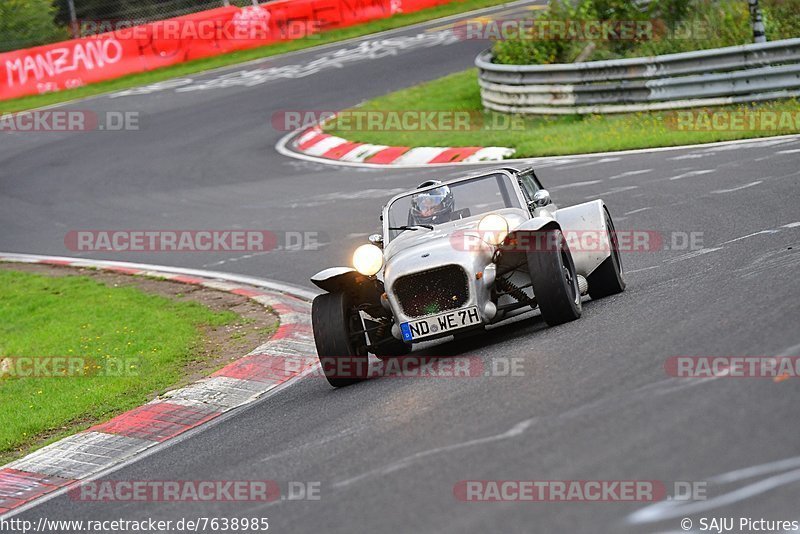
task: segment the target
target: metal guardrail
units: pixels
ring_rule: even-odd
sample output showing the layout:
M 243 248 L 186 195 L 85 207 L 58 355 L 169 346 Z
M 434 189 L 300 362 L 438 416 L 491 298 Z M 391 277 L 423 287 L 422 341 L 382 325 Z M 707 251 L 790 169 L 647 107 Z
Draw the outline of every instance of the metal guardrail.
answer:
M 478 56 L 475 63 L 479 70 L 479 81 L 484 108 L 500 112 L 526 114 L 579 114 L 648 111 L 731 104 L 800 96 L 800 38 L 650 57 L 567 64 L 531 65 L 506 65 L 493 63 L 491 54 L 488 50 Z

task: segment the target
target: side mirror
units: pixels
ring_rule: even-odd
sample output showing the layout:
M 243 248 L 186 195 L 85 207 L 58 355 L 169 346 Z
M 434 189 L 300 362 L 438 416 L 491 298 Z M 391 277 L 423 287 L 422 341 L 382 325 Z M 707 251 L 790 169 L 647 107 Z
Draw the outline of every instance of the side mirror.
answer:
M 534 193 L 533 198 L 529 205 L 532 208 L 540 208 L 548 205 L 552 203 L 552 200 L 548 191 L 544 189 L 540 189 Z
M 383 236 L 380 234 L 371 234 L 368 239 L 370 243 L 381 248 L 383 248 Z

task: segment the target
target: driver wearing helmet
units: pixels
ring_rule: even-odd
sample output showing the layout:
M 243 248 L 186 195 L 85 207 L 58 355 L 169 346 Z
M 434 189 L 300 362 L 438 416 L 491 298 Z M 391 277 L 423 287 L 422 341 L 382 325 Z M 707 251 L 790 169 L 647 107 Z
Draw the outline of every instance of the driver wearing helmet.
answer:
M 454 208 L 454 197 L 449 187 L 443 184 L 441 187 L 418 193 L 412 196 L 411 201 L 411 206 L 409 214 L 409 225 L 439 224 L 451 221 Z M 443 183 L 437 180 L 430 180 L 419 185 L 418 189 L 436 185 Z

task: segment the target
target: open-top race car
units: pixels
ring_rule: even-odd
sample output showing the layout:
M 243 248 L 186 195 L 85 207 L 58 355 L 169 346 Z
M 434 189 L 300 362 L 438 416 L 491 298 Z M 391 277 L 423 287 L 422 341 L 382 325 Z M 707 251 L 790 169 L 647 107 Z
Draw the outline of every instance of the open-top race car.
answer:
M 409 354 L 413 343 L 465 333 L 538 307 L 546 324 L 553 326 L 579 318 L 582 310 L 581 296 L 587 293 L 594 299 L 624 291 L 625 285 L 613 222 L 602 199 L 558 209 L 532 169 L 501 168 L 485 174 L 443 182 L 427 181 L 416 189 L 393 197 L 382 210 L 383 233 L 374 235 L 353 254 L 353 267 L 332 267 L 314 275 L 311 282 L 327 292 L 315 298 L 312 309 L 312 321 L 316 347 L 326 378 L 335 388 L 365 379 L 368 373 L 368 352 L 384 358 Z M 347 373 L 341 373 L 341 361 L 347 361 Z

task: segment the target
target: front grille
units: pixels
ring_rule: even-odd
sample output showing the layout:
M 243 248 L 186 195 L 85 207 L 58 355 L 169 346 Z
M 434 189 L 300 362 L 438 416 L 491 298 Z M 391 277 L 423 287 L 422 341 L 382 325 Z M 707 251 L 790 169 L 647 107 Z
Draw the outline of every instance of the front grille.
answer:
M 393 290 L 405 314 L 410 317 L 417 317 L 434 314 L 462 307 L 468 299 L 469 295 L 468 281 L 466 273 L 461 267 L 454 265 L 449 265 L 430 270 L 401 277 L 394 283 Z

